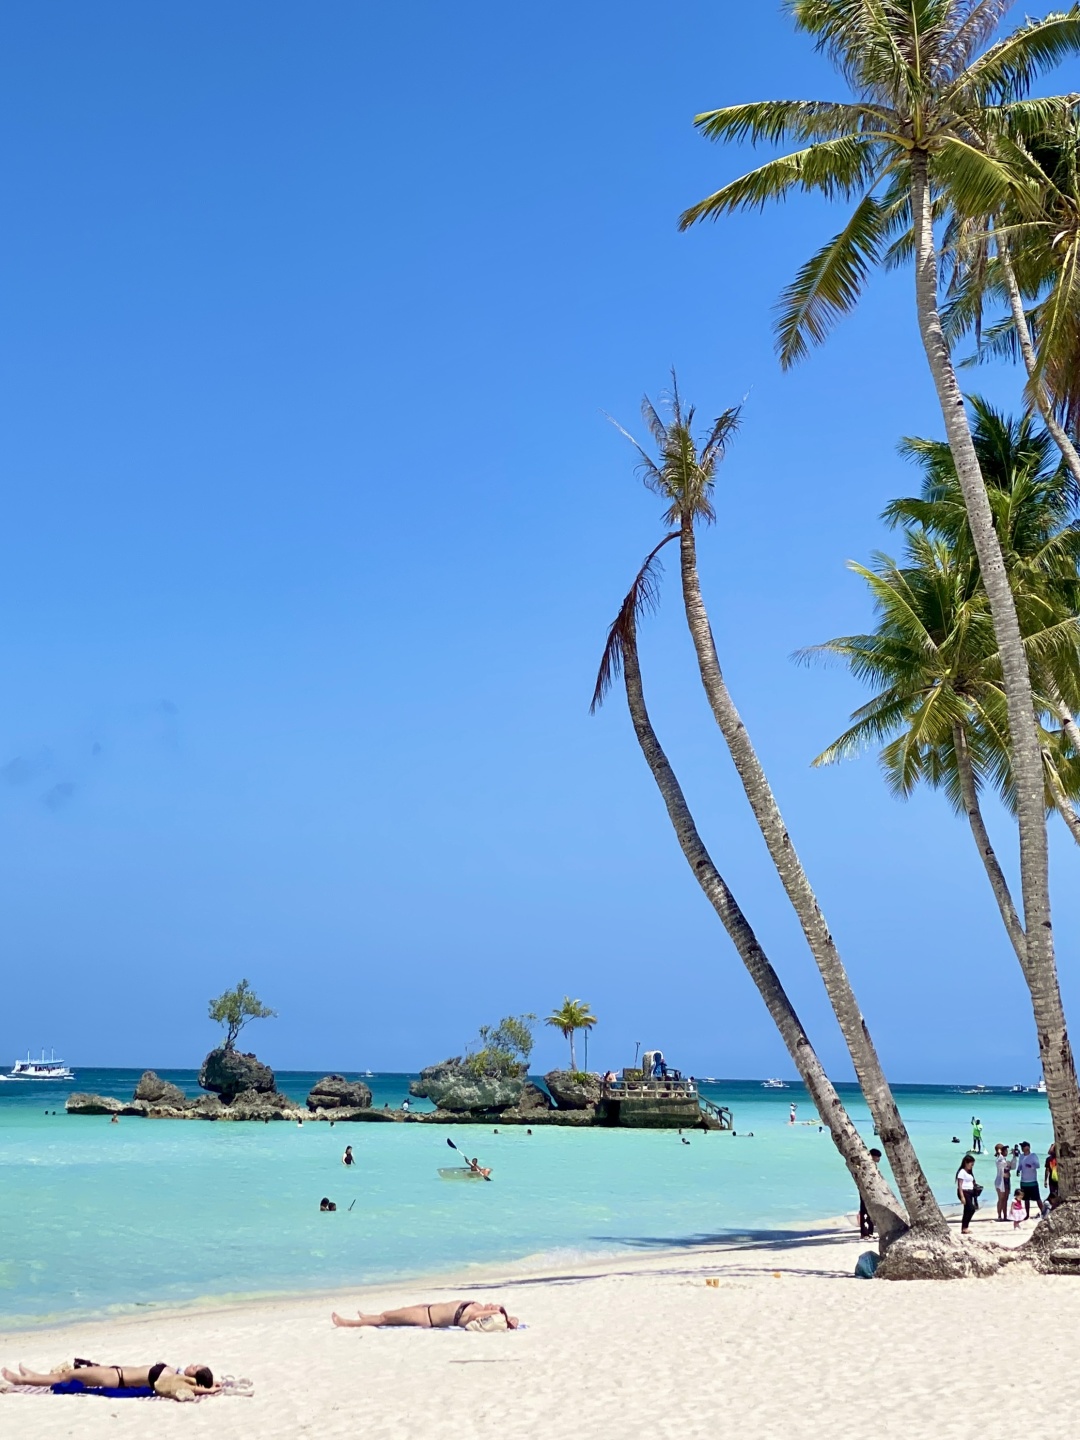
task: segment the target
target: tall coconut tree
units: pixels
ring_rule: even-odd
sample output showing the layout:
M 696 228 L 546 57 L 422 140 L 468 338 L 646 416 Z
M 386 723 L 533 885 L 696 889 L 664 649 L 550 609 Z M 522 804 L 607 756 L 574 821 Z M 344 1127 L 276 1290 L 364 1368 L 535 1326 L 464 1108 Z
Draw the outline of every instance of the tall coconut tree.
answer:
M 917 322 L 954 459 L 993 621 L 1005 690 L 1017 807 L 1025 941 L 1023 971 L 1029 989 L 1055 1132 L 1062 1197 L 1072 1199 L 1080 1183 L 1080 1091 L 1058 983 L 1051 916 L 1043 762 L 1024 641 L 939 308 L 935 212 L 967 216 L 991 213 L 1026 182 L 999 153 L 992 139 L 1042 71 L 1080 50 L 1080 5 L 1029 23 L 994 41 L 1010 0 L 788 0 L 794 22 L 835 62 L 851 93 L 840 101 L 766 101 L 724 107 L 698 115 L 696 125 L 712 140 L 776 144 L 793 141 L 801 148 L 773 159 L 719 189 L 683 214 L 683 227 L 745 209 L 758 209 L 799 189 L 856 203 L 841 231 L 804 265 L 782 299 L 777 331 L 781 362 L 790 366 L 824 338 L 836 320 L 855 306 L 870 270 L 888 254 L 890 240 L 911 228 Z
M 593 695 L 592 710 L 596 712 L 620 672 L 624 680 L 627 702 L 638 743 L 651 772 L 684 855 L 697 882 L 725 928 L 764 1003 L 815 1106 L 875 1222 L 884 1249 L 908 1231 L 907 1217 L 875 1164 L 814 1049 L 794 1007 L 756 935 L 705 846 L 674 771 L 656 735 L 646 705 L 637 646 L 637 625 L 642 612 L 656 605 L 660 550 L 679 536 L 675 533 L 667 535 L 646 559 L 611 626 Z
M 705 691 L 771 858 L 809 944 L 848 1049 L 858 1079 L 913 1225 L 944 1228 L 941 1212 L 912 1145 L 832 935 L 802 865 L 750 737 L 726 685 L 719 662 L 697 572 L 695 526 L 715 519 L 713 494 L 718 466 L 738 425 L 739 409 L 725 410 L 698 439 L 694 433 L 695 407 L 684 405 L 674 376 L 665 419 L 647 396 L 641 409 L 656 446 L 655 458 L 628 435 L 640 457 L 639 470 L 647 487 L 665 502 L 664 523 L 677 526 L 684 607 Z
M 546 1018 L 544 1023 L 559 1030 L 569 1042 L 570 1050 L 571 1070 L 576 1072 L 575 1033 L 580 1030 L 587 1032 L 598 1023 L 597 1018 L 591 1012 L 590 1006 L 580 1000 L 565 997 L 562 1005 Z

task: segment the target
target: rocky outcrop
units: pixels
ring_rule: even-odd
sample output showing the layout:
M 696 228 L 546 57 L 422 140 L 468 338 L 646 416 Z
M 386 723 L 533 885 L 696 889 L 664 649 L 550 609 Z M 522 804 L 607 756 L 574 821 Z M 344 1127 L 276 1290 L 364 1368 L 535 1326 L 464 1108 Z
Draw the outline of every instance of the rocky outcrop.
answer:
M 508 1078 L 473 1075 L 459 1059 L 451 1059 L 421 1071 L 419 1080 L 411 1082 L 409 1089 L 412 1095 L 429 1099 L 441 1110 L 456 1114 L 475 1112 L 494 1114 L 518 1104 L 522 1096 L 526 1082 L 521 1078 Z
M 250 1120 L 295 1120 L 305 1118 L 306 1112 L 288 1097 L 276 1090 L 264 1091 L 252 1088 L 243 1091 L 236 1095 L 228 1105 L 223 1106 L 219 1118 L 237 1121 Z
M 599 1076 L 558 1070 L 545 1074 L 545 1082 L 558 1109 L 574 1111 L 595 1109 L 601 1097 L 601 1081 Z
M 134 1101 L 144 1101 L 155 1107 L 185 1108 L 188 1103 L 188 1098 L 178 1086 L 162 1079 L 152 1069 L 144 1072 L 135 1089 L 133 1096 Z
M 525 1081 L 519 1100 L 514 1108 L 524 1114 L 550 1111 L 553 1107 L 551 1096 L 533 1082 Z
M 247 1090 L 270 1093 L 276 1091 L 276 1080 L 272 1069 L 258 1060 L 254 1055 L 220 1047 L 207 1054 L 199 1073 L 198 1082 L 201 1088 L 218 1094 L 227 1101 Z
M 306 1102 L 308 1109 L 313 1112 L 324 1110 L 362 1110 L 371 1108 L 372 1094 L 370 1088 L 360 1081 L 349 1081 L 336 1073 L 322 1078 L 309 1092 Z
M 72 1114 L 92 1115 L 145 1116 L 148 1110 L 143 1102 L 126 1102 L 110 1097 L 84 1092 L 75 1092 L 68 1097 L 65 1106 L 67 1113 Z

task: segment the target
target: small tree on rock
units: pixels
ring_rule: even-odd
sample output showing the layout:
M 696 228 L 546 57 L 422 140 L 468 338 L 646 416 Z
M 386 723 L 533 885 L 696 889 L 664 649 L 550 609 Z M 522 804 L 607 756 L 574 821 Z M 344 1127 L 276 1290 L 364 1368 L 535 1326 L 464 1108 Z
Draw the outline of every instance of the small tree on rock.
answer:
M 226 1038 L 223 1048 L 227 1051 L 233 1050 L 240 1031 L 249 1020 L 259 1018 L 276 1018 L 276 1012 L 262 1004 L 246 979 L 242 979 L 234 989 L 228 990 L 209 1003 L 209 1018 L 226 1027 Z
M 504 1017 L 497 1026 L 482 1025 L 479 1029 L 479 1046 L 469 1050 L 464 1063 L 467 1069 L 477 1077 L 506 1078 L 518 1078 L 526 1075 L 534 1041 L 531 1024 L 536 1018 L 535 1014 L 527 1013 L 522 1015 Z

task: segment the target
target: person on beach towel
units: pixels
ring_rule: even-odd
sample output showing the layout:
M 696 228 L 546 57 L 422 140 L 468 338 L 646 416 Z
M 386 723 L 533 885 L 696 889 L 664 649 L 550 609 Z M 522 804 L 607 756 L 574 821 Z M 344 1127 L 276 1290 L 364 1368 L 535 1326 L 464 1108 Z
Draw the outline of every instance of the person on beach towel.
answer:
M 52 1387 L 64 1386 L 67 1393 L 75 1393 L 79 1390 L 139 1391 L 146 1393 L 170 1394 L 175 1398 L 193 1398 L 197 1395 L 219 1393 L 210 1367 L 190 1365 L 181 1370 L 159 1363 L 148 1366 L 99 1365 L 76 1359 L 74 1365 L 43 1373 L 32 1372 L 20 1364 L 18 1371 L 0 1370 L 3 1379 L 13 1386 Z
M 518 1318 L 508 1314 L 503 1306 L 466 1301 L 415 1305 L 373 1314 L 359 1312 L 356 1320 L 344 1318 L 332 1312 L 332 1323 L 338 1327 L 378 1327 L 459 1328 L 473 1330 L 511 1330 L 519 1328 Z

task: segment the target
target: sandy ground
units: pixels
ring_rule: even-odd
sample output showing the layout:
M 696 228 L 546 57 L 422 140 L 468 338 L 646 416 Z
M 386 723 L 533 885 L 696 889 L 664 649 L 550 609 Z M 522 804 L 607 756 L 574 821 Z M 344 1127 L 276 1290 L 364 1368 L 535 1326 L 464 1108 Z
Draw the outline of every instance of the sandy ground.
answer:
M 316 1299 L 294 1299 L 0 1335 L 0 1360 L 44 1367 L 78 1353 L 106 1362 L 195 1361 L 255 1381 L 255 1398 L 221 1397 L 193 1405 L 0 1393 L 0 1434 L 19 1440 L 113 1437 L 363 1437 L 367 1440 L 496 1437 L 506 1440 L 605 1440 L 632 1434 L 672 1440 L 728 1434 L 760 1440 L 834 1440 L 862 1436 L 968 1440 L 976 1429 L 1017 1416 L 1080 1416 L 1080 1377 L 1075 1338 L 1080 1328 L 1080 1282 L 1010 1267 L 995 1279 L 945 1284 L 865 1282 L 851 1276 L 864 1245 L 845 1224 L 799 1232 L 760 1233 L 741 1240 L 550 1270 L 440 1286 L 411 1284 Z M 368 1309 L 471 1294 L 505 1303 L 530 1328 L 511 1334 L 332 1328 L 330 1309 Z M 1013 1242 L 1013 1232 L 984 1209 L 976 1219 L 981 1237 Z

